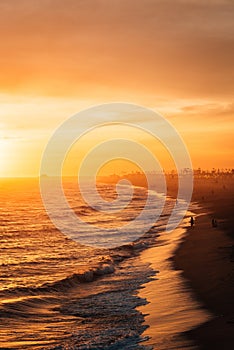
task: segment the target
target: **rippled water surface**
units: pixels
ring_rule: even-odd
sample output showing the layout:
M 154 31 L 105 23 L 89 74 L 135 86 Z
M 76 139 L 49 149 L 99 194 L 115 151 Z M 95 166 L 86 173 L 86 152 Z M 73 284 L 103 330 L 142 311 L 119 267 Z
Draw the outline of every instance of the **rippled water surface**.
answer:
M 27 349 L 147 349 L 148 345 L 142 343 L 142 336 L 147 327 L 142 314 L 137 307 L 144 305 L 147 301 L 138 295 L 138 289 L 155 275 L 156 266 L 150 267 L 150 262 L 145 262 L 138 257 L 140 251 L 156 244 L 159 234 L 163 240 L 163 232 L 171 209 L 175 204 L 174 200 L 167 199 L 163 215 L 151 230 L 133 243 L 111 249 L 107 247 L 99 248 L 81 245 L 78 241 L 71 240 L 53 226 L 42 204 L 37 179 L 0 179 L 0 343 L 2 348 Z M 64 189 L 67 199 L 74 212 L 91 225 L 110 228 L 126 224 L 138 216 L 144 207 L 148 193 L 147 189 L 134 187 L 133 201 L 121 212 L 107 214 L 91 208 L 82 200 L 75 181 L 66 178 Z M 99 192 L 106 201 L 113 201 L 116 197 L 116 188 L 111 185 L 99 184 Z M 155 193 L 152 195 L 152 205 L 159 205 L 162 198 Z M 94 242 L 99 240 L 97 234 L 89 238 Z M 151 207 L 146 207 L 148 216 L 152 216 Z M 126 231 L 126 242 L 133 232 Z M 144 221 L 138 221 L 137 225 L 144 227 Z M 113 236 L 108 238 L 116 241 L 117 237 Z

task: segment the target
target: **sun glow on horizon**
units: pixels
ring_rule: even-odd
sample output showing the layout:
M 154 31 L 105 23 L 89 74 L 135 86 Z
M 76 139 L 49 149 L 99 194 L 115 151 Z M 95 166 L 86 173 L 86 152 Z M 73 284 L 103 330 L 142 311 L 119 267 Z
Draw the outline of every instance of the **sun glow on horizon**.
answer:
M 1 177 L 5 176 L 8 172 L 9 159 L 10 153 L 10 145 L 9 140 L 6 139 L 0 136 L 0 177 Z
M 89 100 L 83 101 L 72 98 L 61 98 L 18 96 L 8 94 L 1 97 L 0 103 L 1 107 L 1 115 L 7 115 L 1 120 L 0 149 L 0 177 L 30 177 L 39 175 L 40 163 L 43 152 L 49 139 L 60 124 L 72 115 L 93 105 L 99 102 Z M 182 137 L 188 149 L 195 169 L 200 167 L 204 169 L 221 168 L 233 168 L 232 135 L 234 124 L 231 106 L 212 102 L 201 105 L 201 101 L 196 105 L 190 100 L 168 100 L 162 101 L 158 100 L 158 105 L 151 108 L 161 113 L 178 131 Z M 91 133 L 85 142 L 81 143 L 79 154 L 84 154 L 89 146 L 94 145 L 111 136 L 109 131 L 105 134 L 99 134 L 98 138 Z M 146 147 L 155 145 L 150 137 L 139 136 L 138 138 Z M 70 161 L 71 167 L 67 167 L 67 176 L 74 175 L 73 160 Z M 161 150 L 156 146 L 156 156 L 166 159 Z M 172 170 L 171 164 L 167 162 L 162 165 L 165 170 Z M 123 130 L 116 133 L 122 136 Z M 216 122 L 212 122 L 215 114 Z M 124 135 L 129 136 L 128 131 Z M 110 166 L 108 172 L 112 172 Z M 134 170 L 129 167 L 128 171 Z M 222 144 L 219 143 L 222 137 Z
M 234 28 L 233 24 L 234 8 L 230 1 L 222 0 L 210 2 L 173 0 L 170 7 L 168 1 L 124 1 L 95 1 L 92 7 L 89 1 L 72 1 L 68 7 L 65 1 L 58 1 L 56 8 L 51 1 L 39 2 L 24 0 L 22 5 L 20 1 L 7 0 L 0 5 L 0 21 L 1 33 L 0 60 L 2 69 L 0 79 L 0 176 L 13 177 L 39 176 L 40 161 L 48 140 L 58 126 L 71 116 L 86 108 L 111 102 L 127 102 L 150 108 L 160 113 L 173 124 L 183 139 L 191 156 L 193 167 L 206 169 L 234 167 L 233 141 L 234 119 L 233 93 L 234 89 L 233 50 L 232 39 L 234 35 Z

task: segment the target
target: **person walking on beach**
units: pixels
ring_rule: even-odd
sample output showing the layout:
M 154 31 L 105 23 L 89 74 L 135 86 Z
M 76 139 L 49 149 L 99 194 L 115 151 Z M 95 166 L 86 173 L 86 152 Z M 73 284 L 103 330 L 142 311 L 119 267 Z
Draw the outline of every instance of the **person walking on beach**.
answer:
M 190 218 L 190 224 L 192 228 L 194 225 L 194 219 L 192 215 Z
M 212 221 L 212 227 L 217 227 L 217 220 L 213 218 Z

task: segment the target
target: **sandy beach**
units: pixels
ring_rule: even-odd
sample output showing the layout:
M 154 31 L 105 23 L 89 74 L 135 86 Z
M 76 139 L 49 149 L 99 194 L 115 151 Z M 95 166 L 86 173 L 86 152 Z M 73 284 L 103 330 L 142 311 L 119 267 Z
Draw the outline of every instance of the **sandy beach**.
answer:
M 51 348 L 58 345 L 62 348 L 103 347 L 111 342 L 121 349 L 128 345 L 135 349 L 145 348 L 149 345 L 158 350 L 179 349 L 233 349 L 233 327 L 233 217 L 233 188 L 231 179 L 195 179 L 195 188 L 191 207 L 180 227 L 170 232 L 162 231 L 160 235 L 157 229 L 146 236 L 139 246 L 139 254 L 131 249 L 113 251 L 110 257 L 106 251 L 91 252 L 87 255 L 87 248 L 78 249 L 75 243 L 66 239 L 50 227 L 44 216 L 36 183 L 25 192 L 25 186 L 29 186 L 28 181 L 16 183 L 11 192 L 6 189 L 12 187 L 12 179 L 1 193 L 4 199 L 7 192 L 8 202 L 2 213 L 2 221 L 5 225 L 5 237 L 2 233 L 2 245 L 7 244 L 6 250 L 2 249 L 2 276 L 11 269 L 13 278 L 8 283 L 12 288 L 2 292 L 1 316 L 3 321 L 1 327 L 1 345 L 5 348 Z M 87 274 L 90 284 L 82 284 L 79 271 L 88 255 Z M 168 180 L 168 194 L 176 198 L 176 178 Z M 134 211 L 143 206 L 142 187 L 138 195 Z M 176 200 L 172 198 L 168 204 L 168 214 L 161 223 L 163 228 Z M 32 264 L 38 273 L 41 284 L 35 286 Z M 103 186 L 103 190 L 113 196 L 115 187 Z M 26 231 L 18 232 L 15 228 L 15 222 L 24 225 Z M 32 227 L 32 222 L 38 213 L 42 221 Z M 69 182 L 70 196 L 74 199 L 74 184 Z M 8 260 L 9 244 L 11 248 L 11 259 L 18 263 L 11 264 Z M 189 221 L 192 214 L 195 219 L 195 225 L 191 228 Z M 212 227 L 212 218 L 217 219 L 217 227 Z M 91 271 L 92 253 L 94 265 L 98 268 Z M 27 207 L 27 222 L 22 214 Z M 16 197 L 24 199 L 19 207 Z M 21 264 L 23 250 L 26 262 Z M 155 279 L 150 280 L 153 273 L 152 268 L 156 273 Z M 31 198 L 32 193 L 34 198 L 33 206 Z M 52 320 L 55 327 L 50 327 Z M 84 209 L 82 201 L 79 206 Z M 23 280 L 19 283 L 21 275 Z M 47 225 L 47 231 L 43 228 Z M 38 257 L 37 261 L 32 260 Z
M 234 303 L 233 299 L 234 291 L 234 281 L 233 264 L 234 260 L 233 245 L 233 193 L 233 178 L 219 178 L 195 178 L 191 210 L 194 214 L 195 223 L 194 227 L 189 227 L 189 215 L 184 221 L 181 229 L 177 229 L 169 238 L 171 244 L 164 246 L 160 246 L 160 240 L 164 241 L 165 237 L 159 238 L 159 246 L 145 251 L 141 256 L 144 262 L 151 262 L 153 268 L 158 268 L 157 280 L 146 284 L 140 293 L 140 297 L 144 297 L 150 302 L 140 310 L 147 314 L 145 319 L 150 328 L 144 334 L 150 338 L 146 344 L 155 348 L 156 344 L 161 349 L 171 348 L 171 344 L 177 348 L 216 349 L 234 349 Z M 177 190 L 176 179 L 168 178 L 168 192 L 172 197 L 176 196 Z M 212 227 L 212 219 L 216 219 L 217 227 Z M 164 295 L 159 294 L 162 289 Z M 170 293 L 173 288 L 174 294 Z M 168 260 L 168 256 L 173 258 Z
M 176 252 L 173 259 L 174 263 L 174 267 L 177 271 L 181 271 L 183 276 L 187 282 L 187 287 L 192 289 L 194 297 L 214 316 L 209 321 L 197 327 L 186 333 L 186 336 L 194 342 L 201 349 L 234 349 L 234 303 L 233 299 L 234 291 L 234 232 L 233 228 L 234 222 L 234 195 L 233 178 L 195 178 L 194 185 L 194 189 L 192 201 L 198 204 L 198 208 L 194 210 L 195 214 L 195 226 L 192 228 L 188 228 L 183 240 Z M 168 184 L 168 193 L 175 198 L 177 192 L 176 179 L 169 179 Z M 217 227 L 212 227 L 212 217 L 217 220 Z M 208 215 L 201 215 L 205 213 L 206 211 Z
M 157 271 L 156 278 L 152 281 L 145 284 L 143 289 L 139 291 L 139 296 L 147 300 L 148 304 L 139 308 L 142 313 L 145 314 L 145 324 L 149 326 L 145 331 L 143 335 L 149 339 L 144 344 L 149 346 L 153 349 L 165 350 L 170 349 L 182 349 L 186 348 L 193 349 L 197 349 L 195 342 L 187 337 L 183 333 L 209 320 L 212 316 L 207 310 L 203 309 L 202 303 L 197 300 L 193 291 L 184 278 L 181 271 L 175 269 L 172 258 L 182 239 L 186 232 L 186 228 L 189 224 L 189 215 L 184 220 L 182 226 L 171 232 L 164 232 L 157 240 L 157 246 L 146 250 L 141 253 L 141 260 L 145 263 L 150 263 L 152 268 Z
M 181 347 L 194 345 L 199 349 L 234 349 L 234 303 L 233 299 L 234 291 L 234 215 L 234 179 L 229 175 L 210 176 L 202 175 L 194 177 L 194 189 L 192 199 L 193 206 L 189 209 L 194 213 L 195 225 L 191 228 L 189 224 L 189 212 L 185 224 L 185 232 L 178 232 L 167 238 L 172 241 L 167 250 L 160 247 L 160 237 L 157 242 L 159 247 L 149 249 L 141 254 L 141 259 L 145 262 L 149 262 L 153 268 L 160 271 L 156 278 L 163 281 L 154 281 L 145 285 L 139 295 L 148 300 L 149 304 L 141 309 L 142 313 L 150 314 L 145 319 L 150 328 L 144 334 L 152 338 L 146 343 L 154 347 L 161 336 L 162 344 L 165 340 L 160 332 L 160 327 L 164 327 L 163 324 L 166 311 L 163 307 L 172 301 L 181 303 L 181 298 L 186 295 L 186 300 L 183 311 L 183 316 L 178 325 L 177 331 L 168 328 L 165 332 L 177 333 L 178 329 L 183 333 Z M 160 294 L 160 283 L 164 284 L 164 279 L 167 280 L 168 291 L 170 287 L 171 278 L 176 287 L 175 295 L 171 297 L 169 292 L 164 302 Z M 167 176 L 167 194 L 173 198 L 177 198 L 177 178 L 173 176 Z M 175 320 L 176 326 L 178 308 L 174 307 L 175 313 L 171 312 L 170 317 Z M 141 186 L 145 186 L 144 180 L 136 178 L 135 183 Z M 212 219 L 217 220 L 217 227 L 212 227 Z M 172 257 L 169 262 L 165 262 L 164 258 Z M 158 307 L 161 299 L 163 304 L 162 309 Z M 192 343 L 186 344 L 185 338 Z M 167 289 L 163 288 L 164 294 Z M 193 329 L 187 332 L 188 328 Z M 158 257 L 160 249 L 160 259 Z M 183 322 L 187 323 L 182 326 Z
M 233 196 L 234 192 L 233 187 L 233 180 L 196 179 L 195 182 L 193 200 L 201 204 L 202 207 L 209 212 L 209 216 L 204 216 L 200 215 L 203 209 L 196 211 L 195 226 L 189 230 L 183 242 L 175 254 L 174 261 L 176 269 L 182 270 L 184 276 L 194 291 L 196 296 L 214 316 L 211 320 L 186 334 L 192 339 L 203 349 L 234 349 L 234 302 L 233 298 L 234 292 L 234 273 L 233 236 L 234 232 L 233 227 L 233 210 L 234 205 Z M 211 222 L 212 218 L 216 218 L 218 223 L 218 227 L 212 227 Z
M 233 149 L 234 111 L 234 0 L 90 0 L 24 1 L 1 0 L 0 7 L 1 45 L 0 104 L 0 349 L 33 350 L 197 350 L 234 350 L 234 155 Z

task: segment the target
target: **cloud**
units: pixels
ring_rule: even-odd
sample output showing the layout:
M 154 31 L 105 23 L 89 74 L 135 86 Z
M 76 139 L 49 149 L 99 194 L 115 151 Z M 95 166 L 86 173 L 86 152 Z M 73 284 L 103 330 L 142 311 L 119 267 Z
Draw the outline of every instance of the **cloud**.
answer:
M 166 0 L 124 0 L 87 0 L 83 1 L 71 0 L 66 1 L 58 0 L 55 6 L 53 1 L 45 0 L 38 2 L 28 0 L 18 1 L 1 1 L 0 26 L 2 37 L 0 52 L 0 62 L 2 69 L 0 80 L 0 89 L 7 91 L 20 91 L 43 94 L 110 97 L 138 93 L 142 95 L 164 95 L 182 97 L 217 97 L 232 96 L 234 87 L 234 72 L 233 68 L 234 52 L 234 9 L 232 1 L 216 0 L 210 2 L 198 1 Z
M 230 103 L 211 103 L 195 105 L 189 105 L 181 108 L 181 112 L 182 114 L 186 114 L 187 116 L 204 118 L 204 115 L 207 119 L 211 118 L 210 119 L 214 118 L 216 122 L 220 121 L 221 122 L 230 122 L 234 123 L 234 103 L 232 102 Z

